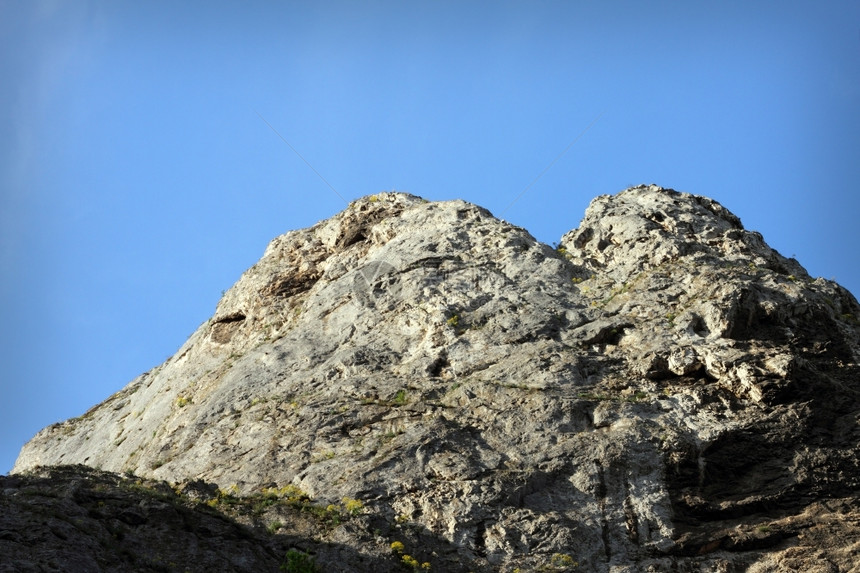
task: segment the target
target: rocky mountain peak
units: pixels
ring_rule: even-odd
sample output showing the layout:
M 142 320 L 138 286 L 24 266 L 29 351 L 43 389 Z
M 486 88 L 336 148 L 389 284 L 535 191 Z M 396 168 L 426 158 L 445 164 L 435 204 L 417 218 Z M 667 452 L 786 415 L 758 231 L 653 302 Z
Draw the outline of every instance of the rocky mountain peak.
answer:
M 645 268 L 652 268 L 683 257 L 689 260 L 721 261 L 725 264 L 749 263 L 785 274 L 807 276 L 798 262 L 783 257 L 767 246 L 759 233 L 745 231 L 740 219 L 713 199 L 679 192 L 654 185 L 639 185 L 613 196 L 603 195 L 592 201 L 579 228 L 564 235 L 562 242 L 572 255 L 572 262 L 609 274 L 621 283 Z
M 172 357 L 81 417 L 45 428 L 23 448 L 13 472 L 73 463 L 175 483 L 199 482 L 248 495 L 289 486 L 322 503 L 361 500 L 365 534 L 326 531 L 362 555 L 390 555 L 392 542 L 406 543 L 417 559 L 444 571 L 533 569 L 590 571 L 703 570 L 792 570 L 816 563 L 802 530 L 827 522 L 837 539 L 858 534 L 857 526 L 833 526 L 858 517 L 860 308 L 852 295 L 831 281 L 811 278 L 795 260 L 782 257 L 715 200 L 649 185 L 594 199 L 578 228 L 565 234 L 556 249 L 538 242 L 528 232 L 464 201 L 430 202 L 403 193 L 382 193 L 356 200 L 333 218 L 273 239 L 263 255 L 222 298 L 213 314 Z M 832 563 L 850 562 L 850 542 L 834 541 L 826 551 Z

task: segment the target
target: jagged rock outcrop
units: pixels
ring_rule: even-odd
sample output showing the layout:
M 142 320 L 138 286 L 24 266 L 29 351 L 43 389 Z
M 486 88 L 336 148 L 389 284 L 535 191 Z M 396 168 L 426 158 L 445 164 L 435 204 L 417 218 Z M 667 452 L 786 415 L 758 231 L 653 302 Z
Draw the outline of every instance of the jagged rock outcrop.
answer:
M 651 186 L 641 186 L 593 200 L 582 222 L 553 249 L 479 207 L 460 201 L 433 203 L 406 194 L 386 193 L 358 200 L 333 218 L 274 239 L 261 259 L 221 298 L 213 318 L 202 325 L 173 357 L 81 417 L 46 428 L 24 447 L 13 471 L 75 463 L 175 482 L 201 480 L 250 494 L 267 487 L 296 486 L 318 500 L 360 499 L 382 535 L 434 539 L 426 559 L 439 570 L 500 570 L 573 567 L 579 571 L 718 570 L 734 571 L 849 570 L 860 552 L 857 499 L 860 491 L 860 307 L 852 295 L 832 281 L 811 278 L 796 261 L 782 257 L 715 200 Z

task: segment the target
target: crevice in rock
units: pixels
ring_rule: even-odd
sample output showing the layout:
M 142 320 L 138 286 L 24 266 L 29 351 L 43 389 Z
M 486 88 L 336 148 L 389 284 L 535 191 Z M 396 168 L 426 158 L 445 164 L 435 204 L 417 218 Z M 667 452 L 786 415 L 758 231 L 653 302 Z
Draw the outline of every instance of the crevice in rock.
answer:
M 593 228 L 587 227 L 578 234 L 574 240 L 574 246 L 578 249 L 582 249 L 593 237 L 594 233 Z
M 626 330 L 634 326 L 632 323 L 626 322 L 615 323 L 605 319 L 600 319 L 585 324 L 576 329 L 583 333 L 583 338 L 580 343 L 583 346 L 589 346 L 597 344 L 610 344 L 617 345 L 624 335 Z
M 215 343 L 224 344 L 228 343 L 239 329 L 246 318 L 245 314 L 241 312 L 235 312 L 215 319 L 211 331 L 211 338 Z
M 482 558 L 486 557 L 486 522 L 482 520 L 477 523 L 476 528 L 474 541 L 475 545 L 475 552 Z
M 597 498 L 601 513 L 601 536 L 607 563 L 611 562 L 612 554 L 610 537 L 609 532 L 609 525 L 606 513 L 607 499 L 607 488 L 604 469 L 600 463 L 596 458 L 594 464 L 597 476 L 597 485 L 595 494 Z
M 707 337 L 711 332 L 707 325 L 705 321 L 701 316 L 697 314 L 693 314 L 690 321 L 689 328 L 697 335 L 703 337 Z
M 427 371 L 430 377 L 437 377 L 441 376 L 443 370 L 450 365 L 447 355 L 447 353 L 443 351 L 428 367 Z
M 227 323 L 236 322 L 240 321 L 245 320 L 246 316 L 243 312 L 236 312 L 214 319 L 215 324 L 223 323 Z
M 323 274 L 319 271 L 303 273 L 299 272 L 285 276 L 277 277 L 264 287 L 260 292 L 263 297 L 278 296 L 288 298 L 309 291 L 316 283 Z
M 363 231 L 363 229 L 359 229 L 355 233 L 350 235 L 343 238 L 341 245 L 344 249 L 354 244 L 368 240 Z
M 507 496 L 504 500 L 504 504 L 510 506 L 518 508 L 522 508 L 526 506 L 525 500 L 530 495 L 535 492 L 546 488 L 549 482 L 549 476 L 544 471 L 537 470 L 526 473 L 524 479 L 518 486 L 513 484 Z
M 625 518 L 625 524 L 629 540 L 638 546 L 639 542 L 638 518 L 635 512 L 629 492 L 628 490 L 623 503 L 623 507 Z M 625 491 L 629 488 L 625 483 Z

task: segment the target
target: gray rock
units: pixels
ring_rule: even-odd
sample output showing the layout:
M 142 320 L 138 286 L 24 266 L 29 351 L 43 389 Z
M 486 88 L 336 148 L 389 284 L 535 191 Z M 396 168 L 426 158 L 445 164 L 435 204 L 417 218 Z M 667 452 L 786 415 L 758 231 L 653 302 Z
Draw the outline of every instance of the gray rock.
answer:
M 220 301 L 213 316 L 172 357 L 81 417 L 45 428 L 24 447 L 12 472 L 19 473 L 40 466 L 76 463 L 178 483 L 200 480 L 249 495 L 268 487 L 296 486 L 323 503 L 355 498 L 394 535 L 433 535 L 438 570 L 461 563 L 473 570 L 545 569 L 591 571 L 728 570 L 811 570 L 824 558 L 848 571 L 857 537 L 856 504 L 860 489 L 858 404 L 859 305 L 852 295 L 832 281 L 810 278 L 797 261 L 783 257 L 716 201 L 651 185 L 595 198 L 581 223 L 553 249 L 479 207 L 460 201 L 430 203 L 406 194 L 384 193 L 354 201 L 345 211 L 310 228 L 279 236 Z M 827 523 L 836 540 L 814 551 L 803 528 L 810 523 Z

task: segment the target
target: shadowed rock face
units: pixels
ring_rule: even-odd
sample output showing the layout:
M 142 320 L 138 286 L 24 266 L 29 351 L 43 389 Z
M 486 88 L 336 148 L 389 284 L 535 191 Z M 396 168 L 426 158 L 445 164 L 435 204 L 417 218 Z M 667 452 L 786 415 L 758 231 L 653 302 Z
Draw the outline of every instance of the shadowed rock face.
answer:
M 166 483 L 108 473 L 83 466 L 55 466 L 20 475 L 0 476 L 0 572 L 61 571 L 68 573 L 182 571 L 311 571 L 296 567 L 296 562 L 325 564 L 327 571 L 335 571 L 338 563 L 351 564 L 348 570 L 389 572 L 403 571 L 390 549 L 371 555 L 378 543 L 368 533 L 368 516 L 308 511 L 314 506 L 274 493 L 241 499 L 224 492 L 214 492 L 199 482 L 173 488 Z M 334 537 L 331 518 L 338 514 L 337 538 L 322 542 L 322 536 Z
M 12 472 L 72 463 L 176 482 L 202 480 L 249 495 L 266 487 L 296 486 L 321 503 L 357 498 L 385 542 L 409 535 L 434 549 L 426 557 L 439 570 L 500 570 L 578 566 L 577 571 L 714 570 L 850 570 L 860 551 L 857 498 L 860 487 L 860 383 L 858 376 L 860 306 L 851 294 L 831 281 L 810 278 L 796 260 L 784 258 L 715 200 L 651 186 L 641 186 L 593 200 L 582 222 L 553 249 L 479 207 L 460 201 L 430 203 L 406 194 L 385 193 L 353 202 L 345 211 L 310 228 L 276 237 L 260 260 L 224 295 L 216 310 L 175 355 L 81 417 L 45 428 L 24 447 Z

